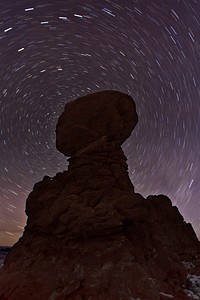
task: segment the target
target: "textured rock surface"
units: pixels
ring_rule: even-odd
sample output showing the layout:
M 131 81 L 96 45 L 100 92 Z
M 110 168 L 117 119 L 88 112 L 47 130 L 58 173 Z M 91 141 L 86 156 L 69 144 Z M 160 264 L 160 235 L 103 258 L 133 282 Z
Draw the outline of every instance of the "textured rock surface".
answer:
M 164 195 L 150 196 L 146 199 L 136 193 L 128 175 L 126 159 L 120 145 L 138 120 L 136 113 L 129 125 L 125 135 L 115 133 L 115 138 L 110 138 L 108 134 L 98 135 L 95 141 L 86 138 L 87 144 L 77 144 L 71 148 L 65 148 L 65 142 L 60 144 L 62 151 L 67 154 L 75 153 L 69 160 L 68 170 L 58 174 L 53 178 L 45 176 L 41 182 L 37 183 L 27 199 L 26 212 L 28 219 L 23 237 L 15 245 L 7 256 L 3 269 L 0 273 L 0 300 L 48 300 L 61 300 L 65 299 L 74 300 L 125 300 L 129 299 L 154 300 L 164 300 L 170 297 L 176 300 L 184 300 L 191 299 L 186 295 L 184 286 L 187 282 L 187 275 L 188 271 L 182 261 L 190 255 L 196 256 L 200 250 L 199 243 L 190 224 L 185 223 L 177 208 L 173 206 L 171 200 Z M 107 93 L 109 98 L 114 92 L 104 92 L 102 96 L 104 100 Z M 101 94 L 96 98 L 92 98 L 95 106 L 95 100 L 99 101 Z M 71 137 L 70 142 L 76 141 L 76 137 Z M 82 102 L 84 98 L 80 98 L 76 103 Z M 61 141 L 65 140 L 63 131 Z M 77 110 L 75 102 L 73 108 Z M 67 137 L 70 132 L 66 131 Z M 88 105 L 86 96 L 86 106 Z M 92 114 L 91 102 L 90 109 Z
M 88 95 L 66 104 L 65 110 L 60 117 L 56 129 L 56 141 L 58 150 L 68 156 L 72 156 L 79 150 L 85 147 L 90 143 L 99 139 L 103 136 L 107 136 L 109 141 L 117 141 L 121 144 L 129 137 L 138 120 L 135 104 L 130 96 L 117 91 L 104 91 Z

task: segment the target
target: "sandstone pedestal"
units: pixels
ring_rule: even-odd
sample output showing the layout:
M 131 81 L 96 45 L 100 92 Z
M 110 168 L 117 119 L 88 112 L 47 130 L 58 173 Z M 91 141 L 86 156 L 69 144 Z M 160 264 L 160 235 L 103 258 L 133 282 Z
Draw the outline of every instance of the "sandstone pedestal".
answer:
M 57 147 L 61 152 L 70 157 L 68 170 L 57 174 L 52 178 L 45 176 L 42 181 L 36 184 L 27 199 L 26 212 L 28 219 L 26 228 L 22 237 L 9 253 L 3 269 L 0 273 L 0 300 L 61 300 L 65 299 L 74 300 L 125 300 L 129 299 L 154 300 L 162 300 L 172 298 L 176 300 L 191 299 L 185 295 L 183 286 L 188 272 L 181 261 L 181 257 L 190 254 L 196 255 L 199 250 L 199 242 L 190 224 L 185 223 L 177 208 L 173 206 L 171 201 L 168 197 L 161 195 L 144 198 L 139 194 L 135 193 L 134 188 L 129 178 L 126 160 L 121 145 L 130 135 L 137 122 L 137 115 L 134 102 L 131 97 L 115 91 L 105 91 L 80 98 L 66 105 L 65 111 L 59 119 L 56 131 L 57 137 Z

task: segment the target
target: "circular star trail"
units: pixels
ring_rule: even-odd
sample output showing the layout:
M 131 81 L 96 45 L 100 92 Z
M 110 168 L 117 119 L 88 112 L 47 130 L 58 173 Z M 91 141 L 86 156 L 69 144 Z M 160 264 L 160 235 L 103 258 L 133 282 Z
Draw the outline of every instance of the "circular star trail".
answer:
M 0 7 L 0 83 L 0 237 L 0 245 L 13 245 L 21 235 L 26 221 L 24 210 L 26 198 L 37 181 L 41 180 L 45 174 L 53 176 L 59 171 L 67 169 L 67 159 L 55 149 L 55 128 L 57 120 L 67 102 L 86 94 L 107 89 L 117 90 L 130 94 L 136 103 L 139 116 L 139 122 L 131 137 L 123 146 L 124 151 L 128 158 L 130 176 L 136 191 L 145 196 L 160 193 L 168 195 L 184 216 L 185 220 L 192 223 L 198 235 L 200 236 L 200 194 L 199 190 L 200 144 L 200 108 L 199 104 L 200 92 L 199 86 L 200 54 L 200 1 L 176 0 L 161 1 L 129 0 L 98 0 L 68 1 L 60 0 L 8 1 L 2 0 Z

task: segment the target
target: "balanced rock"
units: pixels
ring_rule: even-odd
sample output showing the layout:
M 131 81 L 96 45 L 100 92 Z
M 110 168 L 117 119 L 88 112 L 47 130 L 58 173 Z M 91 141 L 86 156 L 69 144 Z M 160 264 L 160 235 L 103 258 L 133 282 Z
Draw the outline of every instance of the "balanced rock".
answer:
M 92 142 L 94 142 L 104 136 L 107 136 L 108 141 L 117 141 L 121 144 L 128 138 L 137 123 L 138 119 L 136 111 L 135 104 L 130 96 L 117 91 L 104 91 L 88 95 L 66 104 L 65 109 L 58 121 L 56 129 L 56 142 L 58 150 L 67 156 L 71 156 L 81 149 L 85 147 Z
M 186 223 L 176 207 L 172 205 L 172 201 L 165 195 L 144 197 L 136 192 L 128 175 L 128 166 L 121 145 L 130 134 L 137 122 L 137 114 L 135 110 L 135 105 L 131 97 L 118 92 L 106 91 L 80 98 L 66 105 L 65 111 L 59 119 L 57 127 L 57 146 L 60 151 L 70 157 L 68 170 L 57 174 L 52 178 L 45 176 L 42 181 L 36 184 L 28 197 L 26 204 L 27 224 L 22 237 L 13 247 L 6 258 L 4 267 L 0 273 L 0 300 L 103 300 L 107 299 L 116 300 L 138 299 L 143 300 L 166 300 L 170 298 L 177 300 L 186 300 L 191 299 L 186 292 L 188 270 L 182 262 L 188 262 L 189 257 L 196 257 L 200 251 L 200 245 L 191 225 Z M 199 264 L 194 271 L 199 272 Z

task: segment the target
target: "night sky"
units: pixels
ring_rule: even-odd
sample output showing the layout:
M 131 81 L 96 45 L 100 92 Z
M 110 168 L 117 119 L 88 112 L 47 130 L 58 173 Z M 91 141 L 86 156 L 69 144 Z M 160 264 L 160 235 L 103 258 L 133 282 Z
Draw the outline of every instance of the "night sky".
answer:
M 55 149 L 55 127 L 59 116 L 62 112 L 66 102 L 89 93 L 108 89 L 121 91 L 130 94 L 136 103 L 139 121 L 130 139 L 125 142 L 123 148 L 128 158 L 129 172 L 136 191 L 144 195 L 165 193 L 179 209 L 186 220 L 192 223 L 200 238 L 200 89 L 199 85 L 200 71 L 200 0 L 110 0 L 40 0 L 25 1 L 1 0 L 0 7 L 0 245 L 13 245 L 22 234 L 26 222 L 25 209 L 25 201 L 34 184 L 42 179 L 44 175 L 54 176 L 57 172 L 67 169 L 67 159 Z

